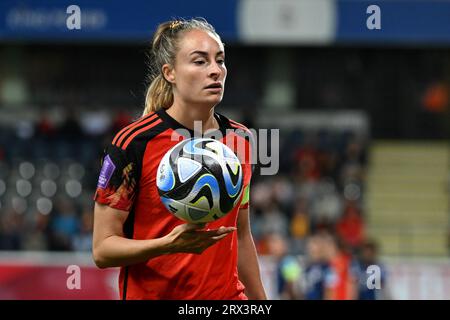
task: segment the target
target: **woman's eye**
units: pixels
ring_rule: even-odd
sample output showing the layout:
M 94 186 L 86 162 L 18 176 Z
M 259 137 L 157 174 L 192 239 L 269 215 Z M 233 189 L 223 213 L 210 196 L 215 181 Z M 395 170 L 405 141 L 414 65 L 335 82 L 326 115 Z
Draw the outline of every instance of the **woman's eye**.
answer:
M 220 64 L 224 64 L 225 62 L 225 60 L 221 59 L 217 60 L 217 63 Z
M 201 65 L 205 63 L 206 62 L 202 60 L 198 60 L 193 62 L 196 63 L 194 64 Z

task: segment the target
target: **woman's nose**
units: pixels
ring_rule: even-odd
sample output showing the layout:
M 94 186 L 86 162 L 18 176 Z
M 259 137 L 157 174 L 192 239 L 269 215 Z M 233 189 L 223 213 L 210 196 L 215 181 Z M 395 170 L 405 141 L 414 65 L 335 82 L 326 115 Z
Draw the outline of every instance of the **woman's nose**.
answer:
M 210 67 L 209 74 L 209 76 L 214 78 L 218 78 L 222 73 L 223 72 L 221 67 L 217 62 L 213 62 Z

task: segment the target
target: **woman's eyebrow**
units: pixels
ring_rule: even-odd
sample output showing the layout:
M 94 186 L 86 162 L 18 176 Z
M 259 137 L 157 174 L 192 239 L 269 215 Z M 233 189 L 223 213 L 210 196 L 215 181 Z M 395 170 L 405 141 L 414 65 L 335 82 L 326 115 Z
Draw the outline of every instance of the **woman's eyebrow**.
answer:
M 205 51 L 196 50 L 192 52 L 191 51 L 190 55 L 198 54 L 206 57 L 208 56 L 208 53 Z M 221 54 L 224 54 L 224 51 L 221 50 L 217 52 L 216 55 L 217 56 Z

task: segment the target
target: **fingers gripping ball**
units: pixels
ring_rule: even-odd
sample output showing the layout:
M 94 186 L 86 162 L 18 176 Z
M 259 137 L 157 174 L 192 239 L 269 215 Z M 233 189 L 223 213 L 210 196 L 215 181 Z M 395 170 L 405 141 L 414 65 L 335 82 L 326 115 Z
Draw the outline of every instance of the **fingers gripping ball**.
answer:
M 232 150 L 224 144 L 217 140 L 205 138 L 193 138 L 181 141 L 172 148 L 163 156 L 157 171 L 157 186 L 161 200 L 167 209 L 180 219 L 192 223 L 205 223 L 219 219 L 231 211 L 235 206 L 240 198 L 243 187 L 243 176 L 241 163 Z

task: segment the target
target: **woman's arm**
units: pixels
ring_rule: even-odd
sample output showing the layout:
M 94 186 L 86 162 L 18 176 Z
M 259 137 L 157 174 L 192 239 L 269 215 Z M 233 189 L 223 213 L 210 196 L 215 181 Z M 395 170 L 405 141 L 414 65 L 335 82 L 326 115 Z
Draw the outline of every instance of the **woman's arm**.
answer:
M 202 225 L 186 224 L 178 225 L 167 235 L 160 238 L 145 240 L 126 239 L 123 234 L 123 226 L 128 216 L 128 212 L 120 210 L 114 209 L 108 206 L 95 203 L 94 218 L 93 245 L 93 257 L 95 262 L 98 267 L 102 268 L 124 266 L 144 262 L 151 258 L 161 255 L 182 252 L 199 254 L 209 247 L 217 242 L 236 229 L 232 227 L 220 227 L 219 229 L 204 231 L 198 229 L 202 229 Z
M 246 288 L 245 292 L 248 298 L 252 300 L 262 300 L 267 299 L 265 291 L 261 281 L 259 265 L 256 250 L 251 232 L 249 218 L 249 208 L 244 209 L 240 209 L 238 215 L 238 227 L 237 231 L 238 235 L 238 270 L 239 278 Z

